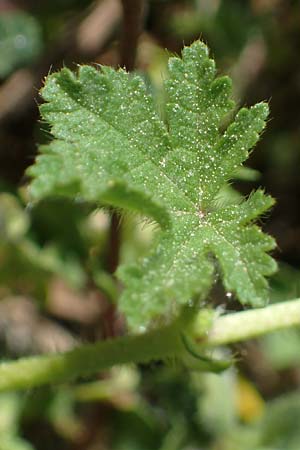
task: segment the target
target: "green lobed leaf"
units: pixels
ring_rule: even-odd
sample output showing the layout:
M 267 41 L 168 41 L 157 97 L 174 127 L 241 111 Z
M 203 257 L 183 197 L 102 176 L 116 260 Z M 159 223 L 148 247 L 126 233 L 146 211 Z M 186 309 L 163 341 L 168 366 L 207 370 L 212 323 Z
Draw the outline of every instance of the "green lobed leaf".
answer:
M 268 109 L 266 104 L 260 103 L 248 109 L 242 108 L 224 132 L 219 131 L 235 104 L 230 100 L 231 82 L 228 77 L 216 78 L 215 62 L 209 58 L 207 47 L 198 41 L 182 51 L 182 58 L 172 57 L 169 61 L 169 76 L 165 83 L 167 98 L 166 123 L 163 123 L 155 109 L 153 100 L 140 76 L 109 68 L 80 67 L 77 75 L 65 69 L 48 77 L 42 95 L 46 103 L 40 107 L 44 119 L 51 124 L 54 140 L 47 146 L 41 147 L 41 154 L 29 172 L 34 178 L 31 187 L 32 198 L 39 199 L 48 195 L 67 195 L 139 212 L 152 218 L 162 225 L 151 253 L 135 266 L 120 267 L 117 274 L 126 286 L 119 302 L 131 328 L 141 330 L 154 320 L 161 317 L 168 319 L 178 312 L 179 307 L 207 294 L 219 265 L 225 288 L 236 295 L 243 304 L 264 305 L 268 297 L 268 286 L 265 277 L 274 272 L 276 264 L 267 253 L 274 248 L 276 242 L 270 237 L 265 235 L 252 222 L 272 206 L 273 200 L 259 190 L 237 205 L 221 206 L 218 196 L 248 156 L 265 125 Z

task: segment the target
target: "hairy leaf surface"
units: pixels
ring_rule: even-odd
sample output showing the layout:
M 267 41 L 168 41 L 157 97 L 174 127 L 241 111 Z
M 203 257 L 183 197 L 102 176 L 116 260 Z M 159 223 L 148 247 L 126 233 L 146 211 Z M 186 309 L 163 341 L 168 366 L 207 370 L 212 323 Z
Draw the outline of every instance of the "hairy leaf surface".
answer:
M 172 57 L 169 61 L 169 78 L 164 82 L 167 96 L 166 123 L 162 121 L 141 77 L 106 67 L 97 68 L 82 66 L 76 75 L 66 69 L 48 77 L 42 95 L 46 103 L 40 107 L 44 119 L 51 124 L 54 139 L 48 146 L 43 146 L 34 166 L 29 169 L 34 178 L 30 189 L 35 200 L 48 195 L 67 195 L 135 211 L 152 218 L 162 225 L 151 253 L 135 266 L 120 267 L 118 274 L 126 286 L 119 303 L 132 329 L 142 329 L 159 317 L 169 318 L 176 314 L 180 306 L 206 295 L 216 272 L 220 269 L 225 289 L 235 294 L 242 303 L 258 306 L 266 303 L 268 295 L 268 286 L 265 277 L 274 272 L 276 264 L 267 252 L 273 249 L 275 244 L 272 238 L 263 234 L 252 222 L 272 206 L 273 200 L 259 189 L 239 205 L 222 207 L 217 200 L 220 191 L 246 159 L 264 127 L 268 111 L 268 106 L 262 102 L 249 109 L 242 108 L 224 132 L 220 131 L 225 119 L 233 110 L 234 104 L 230 98 L 232 81 L 227 77 L 216 78 L 215 62 L 209 58 L 207 47 L 199 41 L 183 50 L 182 58 Z

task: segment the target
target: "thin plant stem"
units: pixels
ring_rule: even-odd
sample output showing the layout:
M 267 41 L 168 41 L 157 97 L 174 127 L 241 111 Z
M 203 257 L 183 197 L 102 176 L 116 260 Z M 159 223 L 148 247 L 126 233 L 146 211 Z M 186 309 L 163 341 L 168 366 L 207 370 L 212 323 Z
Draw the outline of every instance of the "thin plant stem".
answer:
M 211 323 L 207 318 L 207 310 L 199 312 L 192 324 L 182 320 L 176 321 L 172 324 L 140 335 L 126 336 L 79 347 L 67 352 L 19 359 L 13 362 L 4 362 L 0 364 L 0 391 L 8 390 L 25 389 L 45 384 L 66 382 L 79 377 L 85 377 L 116 365 L 131 363 L 146 363 L 152 360 L 158 360 L 182 355 L 185 350 L 181 337 L 183 332 L 188 333 L 196 342 L 200 341 L 200 348 L 222 345 L 257 337 L 270 332 L 294 326 L 300 325 L 300 298 L 262 308 L 215 317 Z M 207 320 L 208 329 L 203 333 L 203 322 Z
M 134 70 L 139 35 L 142 31 L 144 10 L 144 0 L 120 0 L 122 5 L 123 14 L 122 29 L 120 40 L 120 66 L 124 68 L 128 71 Z M 111 217 L 109 236 L 108 242 L 109 246 L 108 267 L 109 272 L 113 274 L 117 269 L 119 262 L 121 239 L 121 231 L 120 218 L 117 212 L 113 211 Z M 107 312 L 105 318 L 106 323 L 107 335 L 111 337 L 115 336 L 115 331 L 114 327 L 115 323 L 115 308 L 112 303 L 107 309 Z
M 174 324 L 142 335 L 127 336 L 111 339 L 79 347 L 67 352 L 56 354 L 52 354 L 23 358 L 13 362 L 4 362 L 0 364 L 0 391 L 9 390 L 24 389 L 45 384 L 69 381 L 76 378 L 90 375 L 104 369 L 107 369 L 115 365 L 141 362 L 146 363 L 154 359 L 161 359 L 178 354 L 183 347 L 177 328 Z
M 224 315 L 215 320 L 208 334 L 206 345 L 214 346 L 223 345 L 253 338 L 266 334 L 270 332 L 298 325 L 300 325 L 300 299 L 296 299 L 271 305 L 263 308 L 244 311 L 237 313 Z
M 122 5 L 123 9 L 123 26 L 121 39 L 120 44 L 120 65 L 128 71 L 132 71 L 135 67 L 135 62 L 138 43 L 138 39 L 141 33 L 143 25 L 144 11 L 145 7 L 144 0 L 121 0 Z

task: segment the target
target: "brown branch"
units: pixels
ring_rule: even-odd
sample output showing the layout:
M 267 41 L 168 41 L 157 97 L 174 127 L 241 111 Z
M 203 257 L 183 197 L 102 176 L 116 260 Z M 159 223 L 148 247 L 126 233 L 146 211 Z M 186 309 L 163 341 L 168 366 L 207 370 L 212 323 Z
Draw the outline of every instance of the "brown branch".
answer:
M 121 0 L 123 8 L 123 22 L 122 33 L 120 41 L 120 63 L 121 67 L 125 67 L 128 71 L 133 70 L 135 65 L 135 60 L 139 36 L 142 30 L 144 11 L 144 0 Z M 110 252 L 108 264 L 109 264 L 109 269 L 111 273 L 115 272 L 119 262 L 120 240 L 120 228 L 119 219 L 117 213 L 113 213 L 111 219 L 109 246 Z
M 144 11 L 144 0 L 121 0 L 123 11 L 123 20 L 122 33 L 120 41 L 120 65 L 129 71 L 134 69 L 135 64 L 135 60 L 139 36 L 142 30 Z M 109 269 L 111 273 L 115 272 L 119 262 L 120 240 L 120 227 L 118 215 L 114 212 L 111 218 L 111 222 L 109 244 L 110 252 L 108 264 L 109 264 Z
M 135 66 L 135 62 L 138 40 L 140 34 L 142 30 L 143 21 L 145 8 L 144 0 L 121 0 L 123 8 L 123 26 L 121 39 L 120 46 L 120 63 L 121 67 L 125 67 L 129 71 L 133 70 Z
M 120 66 L 125 68 L 129 71 L 133 70 L 135 66 L 135 61 L 139 35 L 141 34 L 144 14 L 144 0 L 121 0 L 123 11 L 123 21 L 122 32 L 120 42 Z M 111 218 L 109 240 L 108 244 L 109 248 L 108 266 L 111 273 L 114 273 L 118 266 L 119 262 L 120 246 L 121 242 L 120 231 L 120 220 L 117 213 L 113 211 Z M 109 334 L 110 336 L 114 334 L 114 325 L 116 317 L 115 305 L 110 305 L 107 311 L 106 318 L 106 322 L 109 329 Z

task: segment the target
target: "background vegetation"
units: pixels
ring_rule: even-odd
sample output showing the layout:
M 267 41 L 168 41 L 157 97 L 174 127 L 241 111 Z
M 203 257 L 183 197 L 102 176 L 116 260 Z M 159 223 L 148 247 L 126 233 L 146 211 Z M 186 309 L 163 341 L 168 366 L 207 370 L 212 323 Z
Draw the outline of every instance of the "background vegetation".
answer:
M 0 0 L 0 330 L 0 357 L 4 360 L 26 355 L 73 348 L 79 342 L 91 342 L 124 333 L 124 324 L 114 305 L 118 290 L 113 275 L 118 262 L 131 261 L 145 251 L 151 239 L 152 227 L 143 227 L 132 217 L 119 218 L 99 211 L 93 213 L 87 205 L 59 200 L 50 200 L 28 205 L 27 182 L 24 172 L 34 159 L 37 144 L 50 140 L 47 126 L 39 121 L 37 105 L 40 101 L 38 91 L 46 74 L 63 66 L 75 68 L 77 63 L 93 63 L 125 66 L 129 70 L 137 69 L 144 75 L 159 103 L 163 101 L 161 81 L 166 68 L 167 52 L 177 52 L 200 36 L 209 46 L 221 72 L 230 74 L 234 81 L 236 99 L 242 105 L 268 99 L 272 117 L 263 138 L 248 164 L 256 170 L 245 174 L 236 186 L 245 194 L 261 184 L 278 201 L 263 227 L 277 239 L 278 249 L 275 255 L 281 268 L 271 282 L 271 302 L 299 297 L 300 291 L 300 211 L 299 207 L 300 181 L 299 173 L 300 153 L 300 2 L 295 0 L 152 0 L 146 3 L 136 0 L 104 0 L 97 2 L 86 0 L 18 1 Z M 191 372 L 175 364 L 117 368 L 100 375 L 96 381 L 16 393 L 0 394 L 0 450 L 50 449 L 181 450 L 300 450 L 300 416 L 300 333 L 296 329 L 270 335 L 233 347 L 238 359 L 237 366 L 219 375 Z M 222 308 L 225 302 L 222 288 L 216 285 L 213 294 L 215 303 Z M 235 310 L 241 308 L 232 299 L 228 309 Z

